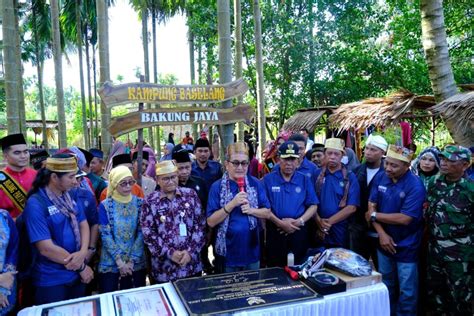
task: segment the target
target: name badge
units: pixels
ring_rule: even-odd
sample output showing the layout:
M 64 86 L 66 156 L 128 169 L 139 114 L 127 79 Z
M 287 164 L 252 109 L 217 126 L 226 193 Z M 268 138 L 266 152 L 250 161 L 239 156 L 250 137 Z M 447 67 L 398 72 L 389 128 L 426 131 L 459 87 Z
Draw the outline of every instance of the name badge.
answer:
M 185 224 L 184 223 L 180 223 L 179 226 L 179 232 L 181 237 L 186 237 L 187 235 L 187 228 Z
M 387 188 L 385 186 L 379 185 L 378 187 L 378 191 L 384 193 L 386 192 Z
M 57 206 L 52 205 L 54 206 L 49 206 L 48 209 L 49 215 L 51 216 L 60 212 L 59 211 L 56 207 Z
M 280 190 L 281 190 L 279 186 L 272 186 L 272 192 L 280 192 Z

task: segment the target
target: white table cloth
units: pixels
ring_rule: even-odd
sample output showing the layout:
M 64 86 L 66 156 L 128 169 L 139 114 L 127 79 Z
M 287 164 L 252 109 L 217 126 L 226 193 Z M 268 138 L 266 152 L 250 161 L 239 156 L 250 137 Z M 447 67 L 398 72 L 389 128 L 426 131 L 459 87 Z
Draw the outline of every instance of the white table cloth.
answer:
M 289 304 L 283 304 L 253 309 L 246 310 L 236 313 L 236 315 L 265 315 L 288 316 L 304 315 L 353 316 L 382 316 L 389 315 L 390 311 L 388 291 L 386 287 L 382 282 L 374 285 L 349 290 L 345 292 L 327 295 L 323 299 L 319 299 L 300 301 Z M 77 302 L 89 298 L 99 297 L 101 305 L 101 315 L 104 316 L 114 315 L 114 308 L 112 294 L 117 294 L 118 292 L 113 292 L 84 298 L 31 307 L 20 311 L 19 316 L 40 316 L 43 309 L 52 306 L 61 305 L 67 302 Z M 164 288 L 177 316 L 187 315 L 185 308 L 171 282 L 166 284 L 156 285 L 147 288 L 163 287 Z M 135 289 L 120 291 L 119 292 L 124 292 L 139 291 L 146 288 Z

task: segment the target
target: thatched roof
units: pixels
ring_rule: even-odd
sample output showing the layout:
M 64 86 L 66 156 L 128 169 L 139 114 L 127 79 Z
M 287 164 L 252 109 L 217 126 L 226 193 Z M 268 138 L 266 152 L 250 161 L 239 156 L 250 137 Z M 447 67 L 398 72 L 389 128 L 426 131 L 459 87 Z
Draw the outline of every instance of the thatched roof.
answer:
M 283 130 L 289 131 L 298 132 L 303 129 L 307 129 L 310 134 L 313 133 L 317 125 L 322 117 L 325 113 L 331 113 L 332 110 L 336 109 L 336 107 L 321 107 L 319 108 L 301 109 L 297 111 L 294 115 L 287 120 L 283 126 Z
M 466 146 L 472 146 L 474 142 L 474 88 L 473 91 L 457 94 L 441 102 L 429 109 L 434 113 L 440 114 L 446 122 L 455 141 Z
M 40 120 L 27 120 L 26 123 L 26 128 L 34 128 L 32 129 L 38 128 L 42 128 L 42 121 Z M 56 129 L 58 126 L 58 122 L 53 120 L 47 120 L 46 123 L 46 128 L 49 129 Z M 7 126 L 3 124 L 1 126 L 0 124 L 0 129 L 7 129 Z
M 340 130 L 346 130 L 350 128 L 363 129 L 370 127 L 371 125 L 380 126 L 387 126 L 397 124 L 401 119 L 409 117 L 416 117 L 415 110 L 426 110 L 430 107 L 435 104 L 434 97 L 426 95 L 418 96 L 406 90 L 401 90 L 382 98 L 370 98 L 359 101 L 341 105 L 329 118 L 330 125 Z

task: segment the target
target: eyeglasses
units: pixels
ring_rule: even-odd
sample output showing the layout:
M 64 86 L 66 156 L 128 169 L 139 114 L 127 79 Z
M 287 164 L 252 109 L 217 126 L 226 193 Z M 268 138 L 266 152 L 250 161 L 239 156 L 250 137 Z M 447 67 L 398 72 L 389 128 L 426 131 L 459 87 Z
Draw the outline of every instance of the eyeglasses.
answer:
M 137 183 L 136 182 L 135 180 L 131 180 L 127 181 L 124 181 L 119 183 L 119 185 L 123 188 L 127 187 L 128 186 L 132 187 L 133 186 Z
M 174 176 L 164 177 L 160 177 L 159 180 L 165 182 L 165 183 L 174 181 L 179 177 L 176 175 L 172 175 Z
M 237 168 L 239 165 L 245 168 L 246 167 L 250 164 L 249 163 L 248 161 L 229 161 L 233 166 Z

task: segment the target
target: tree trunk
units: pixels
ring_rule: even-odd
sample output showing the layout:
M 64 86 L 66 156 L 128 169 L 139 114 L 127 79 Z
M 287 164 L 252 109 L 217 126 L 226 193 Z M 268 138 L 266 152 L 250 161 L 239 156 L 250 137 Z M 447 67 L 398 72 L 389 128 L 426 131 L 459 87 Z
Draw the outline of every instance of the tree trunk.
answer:
M 195 62 L 194 49 L 195 51 L 194 42 L 194 34 L 191 28 L 189 26 L 188 29 L 188 42 L 189 54 L 189 58 L 190 76 L 191 84 L 196 84 L 195 77 Z M 192 136 L 194 140 L 198 139 L 198 124 L 192 124 Z M 187 14 L 190 19 L 192 16 L 192 12 L 187 10 Z M 197 106 L 194 104 L 192 104 L 192 106 Z
M 108 36 L 108 25 L 107 0 L 96 0 L 97 22 L 98 42 L 99 50 L 100 76 L 99 80 L 101 85 L 110 80 L 109 49 Z M 101 135 L 102 151 L 107 155 L 111 147 L 112 139 L 107 127 L 110 121 L 111 111 L 106 107 L 105 103 L 101 99 Z
M 50 0 L 51 19 L 53 40 L 53 52 L 55 71 L 56 94 L 56 98 L 58 113 L 59 144 L 59 148 L 67 148 L 67 140 L 66 119 L 64 105 L 64 93 L 63 89 L 62 66 L 62 60 L 61 47 L 60 36 L 59 13 L 59 7 L 58 0 Z
M 444 100 L 456 94 L 457 90 L 450 62 L 444 23 L 443 4 L 443 0 L 421 0 L 420 5 L 422 29 L 422 40 L 426 62 L 428 66 L 429 76 L 434 95 L 437 102 Z M 467 134 L 463 134 L 456 129 L 458 121 L 451 119 L 445 119 L 445 124 L 454 140 L 458 143 L 470 146 L 472 141 Z
M 89 123 L 90 143 L 92 147 L 96 147 L 97 145 L 95 138 L 94 127 L 94 113 L 92 99 L 91 75 L 90 68 L 91 67 L 90 62 L 90 46 L 89 41 L 86 34 L 85 43 L 86 65 L 87 84 L 88 92 L 88 98 L 90 117 Z
M 259 137 L 258 141 L 259 145 L 257 149 L 257 157 L 262 157 L 262 151 L 265 147 L 266 143 L 266 132 L 265 128 L 266 124 L 265 109 L 265 95 L 264 88 L 263 65 L 262 57 L 261 18 L 261 14 L 259 4 L 259 0 L 253 0 L 254 27 L 255 41 L 256 70 L 257 78 L 257 109 L 258 131 Z
M 242 62 L 242 30 L 241 7 L 241 0 L 234 0 L 234 27 L 235 27 L 234 31 L 235 41 L 235 75 L 237 79 L 243 77 Z M 240 142 L 244 140 L 244 126 L 243 122 L 238 122 L 238 129 L 237 138 Z M 243 96 L 239 96 L 237 99 L 238 103 L 243 103 Z
M 219 82 L 222 84 L 232 81 L 232 57 L 231 46 L 230 23 L 230 17 L 229 0 L 217 0 L 218 22 L 219 56 Z M 233 133 L 234 131 L 234 124 L 225 124 L 220 130 L 222 131 L 221 138 L 223 141 L 224 148 L 233 143 L 234 139 Z M 232 100 L 222 102 L 223 108 L 228 108 L 232 107 Z
M 95 129 L 94 131 L 96 139 L 97 146 L 101 148 L 101 142 L 99 136 L 99 130 L 98 119 L 99 115 L 98 111 L 97 84 L 97 76 L 96 55 L 96 49 L 94 45 L 92 48 L 92 58 L 93 76 L 94 106 L 95 125 Z
M 157 59 L 157 38 L 156 27 L 157 21 L 156 15 L 156 11 L 153 7 L 152 14 L 152 41 L 153 47 L 152 45 L 153 55 L 153 73 L 154 83 L 158 83 Z M 156 149 L 157 154 L 157 158 L 161 158 L 161 145 L 160 138 L 161 140 L 160 133 L 160 127 L 156 125 L 155 130 L 156 140 L 155 145 L 152 146 Z M 159 108 L 161 106 L 159 105 L 155 105 L 155 108 Z
M 149 59 L 148 36 L 148 11 L 146 5 L 142 5 L 145 7 L 141 9 L 142 29 L 142 39 L 144 58 L 144 66 L 145 82 L 150 82 L 150 70 Z M 148 137 L 147 141 L 152 147 L 154 143 L 153 128 L 149 126 L 148 131 Z M 151 109 L 152 105 L 147 103 L 147 109 Z
M 76 42 L 78 53 L 79 63 L 80 87 L 82 110 L 82 122 L 84 141 L 84 145 L 86 149 L 91 148 L 89 137 L 89 133 L 87 123 L 87 115 L 85 95 L 84 78 L 83 66 L 82 43 L 82 33 L 81 10 L 81 0 L 76 0 L 76 6 L 75 10 L 76 14 Z
M 36 63 L 38 82 L 38 92 L 40 107 L 41 116 L 42 124 L 42 142 L 45 150 L 49 150 L 49 149 L 46 120 L 45 108 L 43 90 L 43 70 L 44 65 L 43 56 L 40 56 L 39 43 L 37 28 L 37 17 L 35 11 L 32 11 L 33 17 L 33 28 L 34 44 L 36 59 Z
M 15 14 L 14 1 L 12 0 L 3 1 L 2 15 L 3 19 L 2 23 L 3 41 L 4 71 L 5 92 L 6 96 L 7 118 L 7 133 L 12 134 L 21 132 L 20 125 L 20 120 L 18 106 L 18 83 L 15 51 L 17 31 L 15 24 L 16 19 Z
M 19 26 L 19 5 L 18 0 L 14 0 L 15 12 L 15 18 L 16 38 L 15 36 L 16 44 L 15 46 L 16 50 L 15 56 L 16 56 L 17 73 L 16 71 L 18 86 L 18 101 L 20 124 L 20 130 L 24 135 L 26 139 L 26 118 L 24 97 L 23 80 L 22 76 L 23 72 L 23 69 L 21 57 L 20 31 Z

